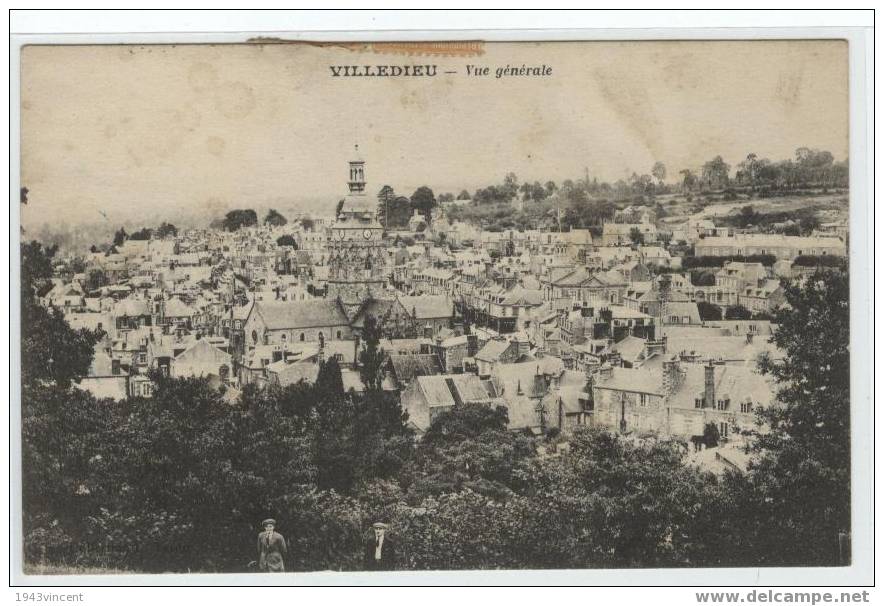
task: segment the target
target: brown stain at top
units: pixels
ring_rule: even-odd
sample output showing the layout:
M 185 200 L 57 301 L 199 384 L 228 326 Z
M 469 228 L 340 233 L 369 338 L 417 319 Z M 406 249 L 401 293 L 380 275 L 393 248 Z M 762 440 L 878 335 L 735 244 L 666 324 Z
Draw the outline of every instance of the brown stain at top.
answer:
M 291 40 L 275 37 L 257 37 L 248 39 L 246 43 L 258 45 L 275 44 L 300 45 L 321 48 L 339 48 L 353 52 L 413 56 L 448 57 L 475 57 L 485 55 L 485 42 L 480 40 L 464 41 L 428 41 L 416 42 L 412 41 L 390 42 L 329 42 L 298 40 Z

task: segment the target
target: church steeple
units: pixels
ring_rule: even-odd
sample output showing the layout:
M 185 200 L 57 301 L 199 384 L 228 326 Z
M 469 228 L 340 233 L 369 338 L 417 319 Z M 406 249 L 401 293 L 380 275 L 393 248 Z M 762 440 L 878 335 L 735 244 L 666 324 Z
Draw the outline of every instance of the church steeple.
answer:
M 354 156 L 349 162 L 349 179 L 348 183 L 350 194 L 363 193 L 365 189 L 364 162 L 359 152 L 358 144 L 356 144 Z

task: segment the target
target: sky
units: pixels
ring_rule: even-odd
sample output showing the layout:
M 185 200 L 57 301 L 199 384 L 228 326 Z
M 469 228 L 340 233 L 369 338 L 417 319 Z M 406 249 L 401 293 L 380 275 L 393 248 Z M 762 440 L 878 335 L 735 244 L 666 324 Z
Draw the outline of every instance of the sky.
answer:
M 21 122 L 22 184 L 29 188 L 29 204 L 21 210 L 24 227 L 60 222 L 72 225 L 105 221 L 117 224 L 191 216 L 220 216 L 231 208 L 280 208 L 287 212 L 331 210 L 346 191 L 347 164 L 358 142 L 370 193 L 387 183 L 406 196 L 422 185 L 455 193 L 500 182 L 508 171 L 524 180 L 557 181 L 589 175 L 610 181 L 649 171 L 655 161 L 663 161 L 673 181 L 681 168 L 696 168 L 719 153 L 733 167 L 750 152 L 776 160 L 793 157 L 796 147 L 828 149 L 839 161 L 848 155 L 847 42 L 838 41 L 655 42 L 486 43 L 475 56 L 409 55 L 376 48 L 289 44 L 126 46 L 28 46 L 22 52 Z M 329 65 L 355 65 L 438 65 L 435 78 L 332 78 Z M 495 77 L 495 68 L 522 65 L 551 67 L 549 76 Z M 466 65 L 490 67 L 490 76 L 467 76 Z

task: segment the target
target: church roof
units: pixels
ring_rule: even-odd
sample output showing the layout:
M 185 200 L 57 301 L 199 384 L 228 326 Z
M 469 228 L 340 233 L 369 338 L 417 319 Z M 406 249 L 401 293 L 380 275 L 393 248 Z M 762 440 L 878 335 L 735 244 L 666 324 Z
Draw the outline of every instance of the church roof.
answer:
M 270 330 L 276 330 L 348 325 L 347 317 L 335 301 L 317 299 L 313 300 L 290 302 L 260 302 L 255 304 L 254 311 L 262 317 L 266 326 Z

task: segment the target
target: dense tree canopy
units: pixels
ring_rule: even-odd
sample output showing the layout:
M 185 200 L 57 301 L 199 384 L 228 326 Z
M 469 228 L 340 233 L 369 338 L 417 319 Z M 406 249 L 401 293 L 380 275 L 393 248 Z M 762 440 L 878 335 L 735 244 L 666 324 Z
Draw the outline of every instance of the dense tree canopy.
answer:
M 257 225 L 258 221 L 257 215 L 255 211 L 251 209 L 238 209 L 228 212 L 225 216 L 222 225 L 223 229 L 227 231 L 236 231 L 244 227 L 249 227 Z
M 270 209 L 265 217 L 264 222 L 267 225 L 275 226 L 277 227 L 286 225 L 288 222 L 286 218 L 280 213 L 274 209 Z
M 410 200 L 412 208 L 417 211 L 426 218 L 427 222 L 430 222 L 431 213 L 437 204 L 433 190 L 426 186 L 421 186 L 411 196 Z
M 299 248 L 297 242 L 293 236 L 289 234 L 286 234 L 279 237 L 276 241 L 278 246 L 288 246 L 293 248 L 296 250 Z

